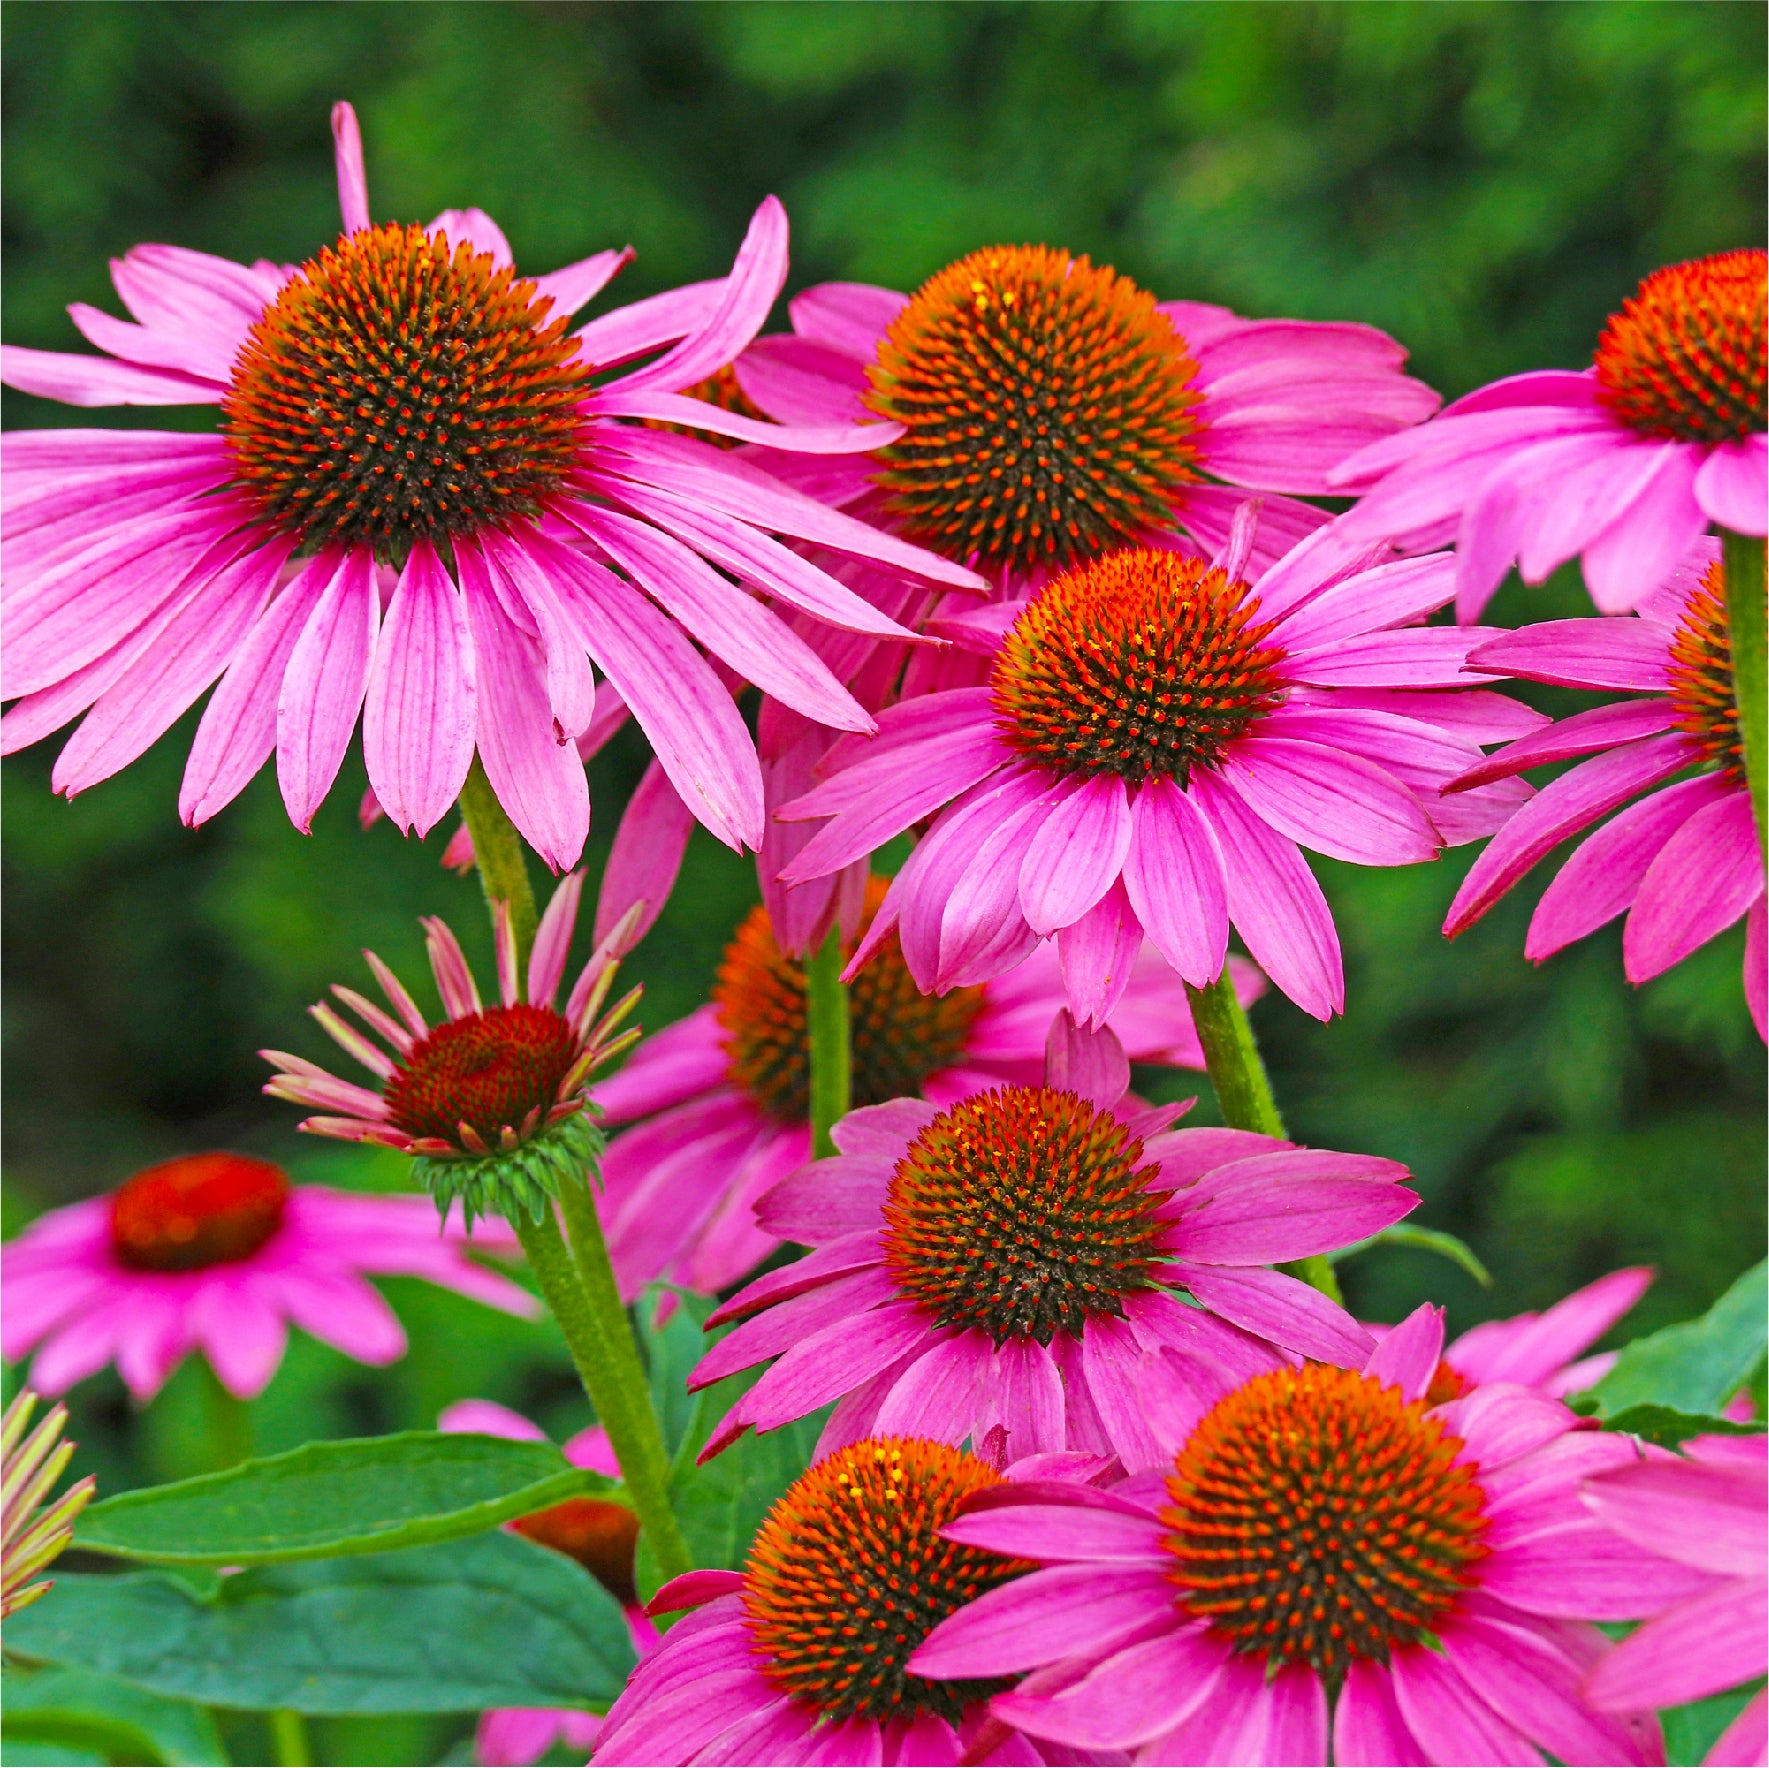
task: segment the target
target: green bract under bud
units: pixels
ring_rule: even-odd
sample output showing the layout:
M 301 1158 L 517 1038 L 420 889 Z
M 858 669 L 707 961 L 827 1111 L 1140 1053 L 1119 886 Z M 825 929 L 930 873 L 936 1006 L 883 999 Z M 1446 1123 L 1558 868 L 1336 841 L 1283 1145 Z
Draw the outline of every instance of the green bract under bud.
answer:
M 412 1177 L 432 1195 L 444 1220 L 458 1199 L 465 1226 L 470 1230 L 477 1218 L 496 1216 L 517 1227 L 523 1218 L 538 1224 L 566 1186 L 589 1181 L 593 1187 L 599 1183 L 601 1158 L 606 1146 L 606 1137 L 587 1108 L 558 1119 L 515 1147 L 481 1154 L 420 1155 L 413 1158 Z

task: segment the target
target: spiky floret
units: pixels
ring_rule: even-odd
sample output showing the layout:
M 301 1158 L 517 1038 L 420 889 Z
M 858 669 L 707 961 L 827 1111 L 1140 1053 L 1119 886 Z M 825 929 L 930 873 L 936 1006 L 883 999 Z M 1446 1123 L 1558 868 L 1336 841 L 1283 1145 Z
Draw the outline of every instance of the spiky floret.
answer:
M 869 370 L 869 408 L 908 429 L 885 453 L 882 480 L 904 534 L 951 558 L 987 570 L 1066 566 L 1167 522 L 1172 493 L 1197 475 L 1196 363 L 1153 297 L 1114 271 L 1050 247 L 987 247 L 951 265 L 925 283 L 891 325 Z
M 1354 1657 L 1386 1662 L 1393 1647 L 1429 1641 L 1434 1624 L 1474 1582 L 1472 1567 L 1484 1556 L 1485 1497 L 1472 1468 L 1456 1463 L 1463 1444 L 1418 1402 L 1359 1372 L 1315 1364 L 1259 1375 L 1220 1401 L 1192 1432 L 1167 1482 L 1173 1505 L 1161 1513 L 1183 1605 L 1244 1651 L 1262 1654 L 1275 1666 L 1302 1661 L 1335 1686 Z
M 514 1223 L 523 1215 L 538 1224 L 564 1187 L 598 1183 L 607 1138 L 581 1102 L 575 1101 L 559 1116 L 524 1140 L 488 1153 L 423 1154 L 413 1158 L 412 1178 L 432 1195 L 445 1222 L 455 1200 L 461 1203 L 464 1225 L 470 1230 L 478 1216 L 497 1216 Z
M 1185 783 L 1193 766 L 1215 763 L 1226 745 L 1280 703 L 1282 648 L 1266 643 L 1273 623 L 1261 621 L 1247 585 L 1195 558 L 1160 550 L 1119 551 L 1056 577 L 1031 601 L 1009 631 L 995 662 L 991 684 L 995 716 L 1004 739 L 1029 760 L 1067 775 L 1117 774 L 1131 782 L 1166 775 Z
M 639 1525 L 637 1514 L 627 1506 L 608 1499 L 576 1497 L 519 1518 L 510 1524 L 513 1531 L 572 1559 L 589 1571 L 626 1608 L 638 1606 L 634 1567 Z
M 906 1661 L 936 1625 L 977 1597 L 1030 1569 L 1028 1563 L 944 1540 L 941 1535 L 968 1496 L 999 1481 L 993 1469 L 963 1451 L 920 1439 L 888 1437 L 862 1440 L 834 1453 L 804 1473 L 775 1505 L 758 1531 L 745 1570 L 742 1600 L 763 1674 L 786 1693 L 834 1722 L 862 1716 L 882 1722 L 930 1713 L 955 1724 L 968 1706 L 1006 1686 L 1000 1681 L 937 1681 L 906 1673 Z
M 284 1217 L 289 1187 L 285 1172 L 270 1162 L 228 1152 L 210 1152 L 173 1159 L 147 1168 L 126 1179 L 111 1198 L 112 1245 L 120 1263 L 138 1270 L 187 1271 L 250 1258 L 276 1233 Z
M 780 952 L 765 907 L 757 905 L 744 920 L 724 955 L 713 993 L 730 1060 L 730 1078 L 770 1114 L 789 1122 L 805 1122 L 809 1115 L 809 1067 L 805 971 L 802 963 Z M 927 1076 L 957 1061 L 984 1001 L 981 987 L 960 988 L 941 996 L 923 995 L 912 980 L 895 934 L 891 933 L 857 974 L 848 990 L 854 1107 L 917 1094 Z M 868 926 L 884 897 L 886 880 L 869 878 L 860 930 Z
M 580 1042 L 569 1020 L 552 1009 L 520 1002 L 445 1021 L 416 1043 L 399 1063 L 384 1089 L 391 1122 L 410 1136 L 460 1142 L 470 1151 L 485 1151 L 531 1132 L 560 1097 L 561 1085 L 577 1059 Z
M 32 1584 L 28 1581 L 63 1551 L 71 1540 L 75 1519 L 95 1493 L 94 1477 L 84 1477 L 44 1508 L 44 1502 L 71 1458 L 76 1445 L 59 1440 L 68 1416 L 64 1407 L 55 1405 L 26 1436 L 39 1397 L 28 1389 L 18 1391 L 0 1419 L 0 1464 L 3 1468 L 3 1539 L 0 1543 L 0 1619 L 42 1598 L 52 1587 L 52 1580 Z
M 583 426 L 579 408 L 591 384 L 566 314 L 550 318 L 552 302 L 488 254 L 412 225 L 388 224 L 351 234 L 303 265 L 253 327 L 236 360 L 221 410 L 238 477 L 276 526 L 310 544 L 361 543 L 398 557 L 418 538 L 439 542 L 532 512 L 562 481 L 578 456 Z
M 1594 355 L 1603 402 L 1623 421 L 1647 436 L 1716 444 L 1766 430 L 1765 317 L 1769 259 L 1761 248 L 1721 253 L 1654 271 L 1608 322 Z
M 1143 1146 L 1114 1116 L 1065 1091 L 1008 1085 L 964 1100 L 936 1117 L 912 1142 L 892 1174 L 885 1204 L 884 1260 L 899 1286 L 942 1326 L 981 1329 L 996 1341 L 1029 1337 L 1047 1345 L 1057 1332 L 1079 1337 L 1090 1314 L 1122 1316 L 1124 1295 L 1153 1287 L 1161 1226 L 1154 1213 L 1165 1197 L 1148 1191 L 1158 1169 L 1138 1166 Z
M 1716 560 L 1708 569 L 1686 607 L 1671 646 L 1669 698 L 1678 715 L 1678 727 L 1699 743 L 1703 760 L 1742 780 L 1744 763 L 1732 659 L 1723 562 Z

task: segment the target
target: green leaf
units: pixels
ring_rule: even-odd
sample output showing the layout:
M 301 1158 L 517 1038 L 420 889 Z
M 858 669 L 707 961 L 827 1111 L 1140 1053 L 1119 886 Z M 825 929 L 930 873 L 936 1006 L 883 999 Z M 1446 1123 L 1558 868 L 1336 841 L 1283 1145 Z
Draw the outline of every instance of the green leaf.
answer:
M 181 1581 L 156 1571 L 117 1576 L 62 1574 L 52 1595 L 10 1619 L 6 1641 L 9 1652 L 34 1660 L 117 1676 L 157 1694 L 221 1706 L 328 1714 L 474 1711 L 495 1707 L 581 1707 L 607 1704 L 620 1692 L 634 1659 L 628 1627 L 616 1601 L 574 1561 L 507 1533 L 492 1532 L 448 1545 L 305 1564 L 260 1567 L 227 1577 L 214 1600 L 200 1601 Z
M 1444 1231 L 1403 1223 L 1382 1230 L 1375 1235 L 1326 1255 L 1330 1263 L 1335 1264 L 1364 1251 L 1383 1245 L 1398 1245 L 1432 1252 L 1458 1265 L 1483 1287 L 1490 1288 L 1493 1281 L 1489 1272 L 1470 1247 L 1457 1236 Z
M 716 1305 L 713 1300 L 661 1282 L 648 1288 L 640 1300 L 638 1311 L 653 1401 L 668 1452 L 675 1457 L 694 1426 L 697 1409 L 696 1397 L 687 1391 L 686 1378 L 713 1342 L 704 1334 L 704 1321 Z M 661 1328 L 650 1324 L 655 1318 L 658 1303 L 665 1295 L 674 1295 L 677 1305 Z
M 1743 1436 L 1763 1434 L 1765 1427 L 1762 1422 L 1737 1422 L 1721 1416 L 1685 1413 L 1669 1407 L 1638 1403 L 1603 1419 L 1604 1429 L 1629 1433 L 1662 1447 L 1675 1448 L 1691 1438 L 1706 1435 L 1726 1435 Z
M 1590 1391 L 1598 1415 L 1608 1420 L 1634 1406 L 1659 1406 L 1694 1415 L 1714 1415 L 1753 1374 L 1769 1341 L 1769 1263 L 1760 1263 L 1742 1275 L 1701 1318 L 1668 1327 L 1624 1347 L 1612 1369 Z
M 195 1565 L 263 1564 L 386 1551 L 462 1538 L 608 1483 L 595 1474 L 572 1467 L 554 1445 L 471 1434 L 415 1432 L 378 1438 L 312 1443 L 288 1453 L 178 1483 L 124 1493 L 88 1508 L 79 1522 L 76 1545 L 118 1556 Z
M 1660 1714 L 1667 1763 L 1691 1768 L 1704 1762 L 1721 1735 L 1762 1685 L 1760 1678 L 1756 1683 L 1680 1707 L 1666 1710 Z
M 54 1668 L 30 1673 L 8 1671 L 0 1682 L 4 1713 L 0 1723 L 7 1763 L 20 1759 L 13 1746 L 18 1742 L 45 1743 L 72 1750 L 95 1751 L 100 1759 L 146 1764 L 189 1765 L 225 1765 L 228 1759 L 211 1713 L 182 1700 L 168 1699 L 116 1679 L 79 1669 Z

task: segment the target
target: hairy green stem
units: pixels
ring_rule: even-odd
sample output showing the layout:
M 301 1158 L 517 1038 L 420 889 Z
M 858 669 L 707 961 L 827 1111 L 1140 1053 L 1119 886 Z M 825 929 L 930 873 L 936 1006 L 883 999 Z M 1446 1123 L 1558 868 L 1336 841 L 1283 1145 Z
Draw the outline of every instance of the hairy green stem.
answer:
M 280 1768 L 309 1768 L 314 1760 L 303 1717 L 300 1713 L 285 1709 L 274 1709 L 267 1714 L 275 1752 L 275 1759 Z
M 586 1188 L 567 1187 L 560 1199 L 567 1234 L 587 1305 L 613 1377 L 608 1398 L 622 1414 L 619 1431 L 600 1396 L 593 1397 L 662 1574 L 667 1579 L 692 1569 L 692 1559 L 669 1501 L 670 1462 L 626 1311 L 623 1306 L 595 1204 Z
M 225 1470 L 250 1459 L 253 1452 L 253 1436 L 248 1403 L 239 1398 L 226 1388 L 206 1358 L 198 1358 L 204 1385 L 204 1399 L 211 1456 L 216 1470 Z
M 1721 530 L 1734 692 L 1745 772 L 1761 850 L 1769 865 L 1769 656 L 1766 652 L 1766 623 L 1765 540 Z
M 1286 1129 L 1250 1024 L 1236 994 L 1228 969 L 1212 984 L 1202 988 L 1185 985 L 1209 1073 L 1224 1119 L 1231 1127 L 1286 1139 Z M 1288 1262 L 1279 1269 L 1306 1282 L 1336 1302 L 1343 1299 L 1333 1267 L 1323 1255 Z
M 832 926 L 822 945 L 805 961 L 812 1158 L 821 1159 L 836 1153 L 830 1130 L 847 1113 L 851 1102 L 851 1059 L 848 991 L 841 979 L 843 964 L 839 927 Z
M 499 802 L 476 755 L 458 800 L 473 842 L 474 853 L 488 907 L 493 908 L 498 901 L 508 901 L 520 970 L 524 966 L 536 931 L 538 915 L 521 836 Z

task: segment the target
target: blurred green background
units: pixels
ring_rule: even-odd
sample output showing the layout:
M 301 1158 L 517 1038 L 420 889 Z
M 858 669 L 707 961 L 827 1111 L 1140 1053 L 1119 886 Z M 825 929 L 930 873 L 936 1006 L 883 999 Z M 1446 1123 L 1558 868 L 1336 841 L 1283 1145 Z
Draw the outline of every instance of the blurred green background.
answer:
M 1248 314 L 1367 320 L 1394 333 L 1446 397 L 1508 371 L 1585 362 L 1605 316 L 1657 264 L 1761 239 L 1764 13 L 1759 4 L 209 5 L 8 4 L 4 20 L 6 338 L 38 347 L 81 348 L 62 308 L 76 298 L 115 308 L 104 260 L 137 240 L 166 240 L 244 258 L 302 259 L 336 230 L 327 106 L 348 95 L 362 115 L 375 213 L 416 219 L 469 203 L 494 213 L 530 271 L 628 241 L 639 250 L 618 298 L 723 271 L 755 202 L 775 190 L 794 220 L 793 289 L 834 276 L 908 287 L 979 244 L 1041 240 L 1094 254 L 1167 296 L 1225 302 Z M 1454 1325 L 1537 1306 L 1624 1261 L 1660 1267 L 1637 1329 L 1698 1312 L 1763 1249 L 1763 1054 L 1741 1006 L 1738 931 L 1639 993 L 1624 985 L 1614 929 L 1535 969 L 1519 953 L 1537 881 L 1451 948 L 1436 931 L 1467 855 L 1421 869 L 1367 872 L 1320 862 L 1346 946 L 1350 1008 L 1326 1028 L 1273 999 L 1256 1010 L 1282 1099 L 1302 1139 L 1406 1160 L 1426 1199 L 1418 1219 L 1465 1235 L 1496 1275 L 1491 1292 L 1421 1253 L 1379 1252 L 1347 1266 L 1355 1305 L 1391 1319 L 1427 1294 L 1448 1302 Z M 290 828 L 269 775 L 200 833 L 175 818 L 189 719 L 141 763 L 70 806 L 48 793 L 53 741 L 4 764 L 8 1226 L 180 1150 L 237 1145 L 347 1183 L 394 1182 L 397 1172 L 293 1137 L 294 1112 L 259 1097 L 258 1045 L 322 1053 L 301 1009 L 335 979 L 362 982 L 361 946 L 419 971 L 418 913 L 445 913 L 485 958 L 477 885 L 438 869 L 446 827 L 421 846 L 354 818 L 363 773 L 354 758 L 309 839 Z M 460 1392 L 498 1393 L 566 1429 L 577 1420 L 543 1334 L 410 1285 L 391 1286 L 421 1348 L 389 1377 L 369 1377 L 307 1343 L 258 1409 L 263 1441 L 425 1422 Z M 753 869 L 697 832 L 677 895 L 634 961 L 656 1027 L 702 1000 L 724 941 L 756 893 Z M 179 1381 L 143 1433 L 108 1377 L 86 1384 L 77 1424 L 110 1487 L 191 1467 L 194 1391 Z M 629 735 L 593 767 L 592 877 L 645 756 Z M 1576 578 L 1536 592 L 1510 585 L 1493 616 L 1507 622 L 1581 610 Z M 106 421 L 7 393 L 6 426 Z

